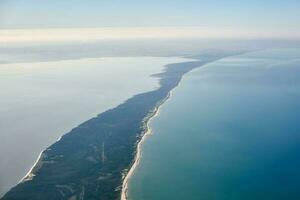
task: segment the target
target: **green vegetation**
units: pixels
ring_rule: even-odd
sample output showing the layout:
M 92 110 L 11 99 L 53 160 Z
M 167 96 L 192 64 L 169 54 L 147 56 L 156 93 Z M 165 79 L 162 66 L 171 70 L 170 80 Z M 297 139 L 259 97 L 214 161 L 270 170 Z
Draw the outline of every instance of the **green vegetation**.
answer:
M 205 60 L 167 65 L 164 73 L 154 75 L 160 78 L 160 87 L 156 90 L 140 94 L 131 98 L 124 103 L 93 118 L 83 123 L 66 134 L 58 141 L 44 151 L 38 163 L 34 168 L 32 172 L 34 175 L 32 179 L 27 178 L 9 191 L 2 199 L 5 200 L 18 200 L 22 199 L 31 200 L 87 199 L 91 200 L 96 199 L 106 200 L 119 199 L 122 187 L 122 181 L 127 171 L 133 163 L 137 144 L 145 132 L 145 124 L 152 112 L 167 97 L 170 90 L 177 86 L 183 75 L 187 72 L 195 68 L 224 56 L 217 55 Z

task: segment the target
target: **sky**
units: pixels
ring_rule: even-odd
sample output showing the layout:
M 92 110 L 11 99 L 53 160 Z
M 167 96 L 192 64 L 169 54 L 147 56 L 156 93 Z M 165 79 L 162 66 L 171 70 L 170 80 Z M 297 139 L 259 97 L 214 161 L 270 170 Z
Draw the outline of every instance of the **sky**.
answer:
M 248 33 L 253 33 L 252 35 L 268 37 L 300 37 L 300 0 L 216 0 L 0 0 L 0 29 L 27 29 L 74 28 L 78 29 L 87 28 L 148 28 L 153 27 L 187 29 L 189 32 L 191 28 L 206 29 L 207 33 L 225 31 L 232 31 L 236 33 L 236 36 Z

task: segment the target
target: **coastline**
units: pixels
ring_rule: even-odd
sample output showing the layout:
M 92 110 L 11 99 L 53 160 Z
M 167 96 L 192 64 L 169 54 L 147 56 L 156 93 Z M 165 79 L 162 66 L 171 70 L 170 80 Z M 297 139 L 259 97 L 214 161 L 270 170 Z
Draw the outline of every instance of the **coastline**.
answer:
M 151 132 L 149 125 L 150 121 L 159 114 L 161 105 L 169 99 L 174 89 L 178 87 L 184 75 L 188 72 L 209 63 L 228 56 L 224 55 L 219 55 L 212 58 L 187 62 L 169 64 L 165 66 L 165 70 L 158 74 L 152 75 L 159 78 L 160 87 L 152 91 L 138 94 L 132 97 L 113 109 L 108 110 L 90 119 L 73 129 L 45 150 L 42 153 L 38 160 L 27 175 L 27 177 L 34 173 L 33 177 L 38 177 L 28 181 L 24 181 L 11 189 L 3 198 L 4 199 L 38 199 L 41 194 L 47 199 L 60 198 L 66 199 L 75 198 L 81 198 L 83 193 L 85 197 L 93 199 L 101 197 L 112 199 L 118 199 L 127 200 L 128 196 L 128 182 L 133 174 L 141 158 L 141 146 L 147 137 Z M 77 175 L 79 173 L 85 175 L 82 177 Z M 41 167 L 37 164 L 41 162 Z
M 34 175 L 33 170 L 37 165 L 40 161 L 41 158 L 44 151 L 44 150 L 40 152 L 38 157 L 37 158 L 35 162 L 30 169 L 26 174 L 17 184 L 21 183 L 25 181 L 28 181 L 32 179 Z
M 20 180 L 16 185 L 25 181 L 33 180 L 31 179 L 36 175 L 33 173 L 33 169 L 41 162 L 40 158 L 41 159 L 44 152 L 47 148 L 46 149 L 41 151 L 38 156 L 36 160 L 32 166 L 23 178 L 21 179 Z M 59 137 L 55 142 L 59 142 L 63 136 L 63 135 Z
M 161 109 L 161 114 L 149 124 L 153 132 L 142 145 L 140 162 L 128 180 L 127 199 L 192 199 L 196 197 L 210 198 L 221 197 L 225 194 L 235 193 L 238 199 L 266 199 L 285 199 L 285 196 L 299 197 L 300 193 L 296 186 L 300 182 L 295 176 L 299 171 L 289 163 L 300 164 L 295 158 L 299 155 L 294 147 L 295 143 L 286 143 L 290 157 L 286 158 L 286 154 L 278 154 L 278 150 L 282 150 L 282 147 L 272 145 L 272 151 L 267 160 L 261 154 L 265 149 L 266 145 L 281 143 L 283 138 L 297 136 L 297 131 L 292 131 L 288 137 L 284 131 L 287 124 L 293 127 L 297 126 L 297 123 L 290 123 L 290 118 L 280 121 L 284 118 L 269 119 L 279 123 L 276 137 L 269 140 L 274 131 L 273 124 L 267 121 L 270 128 L 265 129 L 265 126 L 259 123 L 266 118 L 260 115 L 261 109 L 252 110 L 256 106 L 265 106 L 266 98 L 271 99 L 281 96 L 282 92 L 274 91 L 253 101 L 247 101 L 251 97 L 259 96 L 265 88 L 259 88 L 263 85 L 272 89 L 273 85 L 263 82 L 266 75 L 278 76 L 277 72 L 282 72 L 279 77 L 292 73 L 297 67 L 297 60 L 281 60 L 271 59 L 267 61 L 259 60 L 255 69 L 250 65 L 261 56 L 266 54 L 259 53 L 250 55 L 239 56 L 204 66 L 205 70 L 200 67 L 185 77 L 181 82 L 185 87 L 178 88 L 170 100 Z M 230 139 L 223 137 L 223 128 L 228 126 L 227 114 L 233 111 L 232 118 L 243 126 L 230 125 Z M 258 116 L 257 126 L 251 127 L 247 121 L 254 114 Z M 264 74 L 265 66 L 276 65 L 275 74 Z M 287 86 L 286 90 L 292 89 L 293 83 L 289 76 L 282 83 Z M 298 112 L 288 107 L 284 107 L 289 111 L 284 111 L 277 116 L 287 116 L 285 115 Z M 247 88 L 253 89 L 254 84 L 259 89 L 253 93 L 244 95 Z M 281 180 L 287 178 L 289 187 L 282 188 Z M 242 97 L 235 97 L 236 91 L 230 90 L 234 84 L 238 85 L 235 87 Z M 269 104 L 265 109 L 270 111 L 274 110 L 274 104 Z M 241 134 L 251 139 L 250 143 L 241 139 Z M 282 160 L 287 158 L 290 162 L 284 164 L 278 169 Z M 255 79 L 244 72 L 249 70 L 254 73 Z M 215 127 L 215 119 L 221 120 L 221 126 Z M 244 78 L 254 81 L 253 85 L 244 82 Z M 286 101 L 297 103 L 297 99 L 291 97 Z M 226 158 L 227 163 L 231 163 L 229 167 L 225 165 L 221 158 Z M 233 73 L 229 76 L 225 76 L 220 79 L 219 74 Z M 267 132 L 262 136 L 259 131 L 253 135 L 257 129 Z M 190 157 L 190 151 L 201 152 Z M 207 74 L 212 76 L 206 80 L 201 78 Z M 215 183 L 212 187 L 206 181 L 211 180 Z M 247 112 L 252 114 L 245 118 L 241 117 Z M 245 156 L 250 156 L 250 162 L 244 160 Z M 264 173 L 266 165 L 271 173 Z M 203 116 L 203 113 L 214 113 L 210 116 Z M 236 102 L 242 101 L 246 102 L 237 106 Z M 213 105 L 220 105 L 220 109 L 215 109 Z M 190 114 L 186 116 L 181 115 L 183 111 Z M 221 185 L 221 189 L 216 189 L 215 185 Z M 268 194 L 260 192 L 262 187 Z M 243 171 L 244 176 L 237 179 Z M 252 147 L 259 147 L 254 152 Z M 201 86 L 206 85 L 213 90 Z M 220 94 L 224 95 L 224 99 L 220 98 Z M 189 184 L 181 180 L 189 180 Z M 240 131 L 251 129 L 254 131 Z M 240 61 L 245 58 L 250 60 Z M 211 130 L 211 135 L 206 134 Z M 174 166 L 180 166 L 173 170 Z M 255 174 L 251 169 L 255 168 Z M 277 83 L 276 79 L 271 82 Z M 220 90 L 223 85 L 227 86 Z M 200 174 L 195 176 L 196 171 Z M 222 137 L 216 139 L 217 135 Z M 251 189 L 246 191 L 245 187 Z M 228 63 L 232 64 L 228 68 Z M 207 176 L 207 180 L 202 179 Z M 224 173 L 228 175 L 223 177 Z
M 56 70 L 44 72 L 45 77 L 57 75 L 57 79 L 61 80 L 65 80 L 65 76 L 75 81 L 82 78 L 86 79 L 79 89 L 68 89 L 71 85 L 64 82 L 63 87 L 58 90 L 49 90 L 42 96 L 32 90 L 28 91 L 37 99 L 37 103 L 26 100 L 27 96 L 21 97 L 27 101 L 21 101 L 20 106 L 12 106 L 20 100 L 15 99 L 9 104 L 10 95 L 6 95 L 2 102 L 9 107 L 3 110 L 2 117 L 6 123 L 1 126 L 4 136 L 7 136 L 7 140 L 0 141 L 2 150 L 0 157 L 4 159 L 0 164 L 1 172 L 0 191 L 1 195 L 7 192 L 13 187 L 17 185 L 28 173 L 36 162 L 41 151 L 46 149 L 57 141 L 60 136 L 64 135 L 81 124 L 103 112 L 114 108 L 123 103 L 128 99 L 140 93 L 151 91 L 159 87 L 157 78 L 152 78 L 152 74 L 162 72 L 166 64 L 184 61 L 190 59 L 178 57 L 154 57 L 146 56 L 122 57 L 110 57 L 81 60 L 66 60 L 61 73 Z M 8 78 L 2 81 L 15 83 L 17 88 L 23 87 L 20 81 L 24 79 L 19 73 L 15 78 L 9 73 L 22 66 L 17 64 L 7 71 L 3 67 Z M 38 76 L 40 67 L 37 63 L 30 66 L 20 73 L 29 73 L 31 67 L 39 69 L 33 75 L 27 78 L 33 81 L 35 76 Z M 53 88 L 53 79 L 45 79 L 45 85 L 36 87 L 38 91 L 44 87 Z M 53 69 L 57 67 L 57 63 L 40 63 L 46 68 Z M 22 108 L 28 104 L 34 107 L 26 112 Z M 25 85 L 29 88 L 33 87 L 30 81 Z M 26 124 L 22 119 L 24 112 L 26 115 Z M 15 95 L 15 91 L 9 91 L 9 94 Z M 10 156 L 4 155 L 7 149 Z M 19 138 L 17 137 L 20 132 L 24 132 Z M 68 76 L 70 71 L 75 76 Z M 117 72 L 124 72 L 123 77 Z M 6 118 L 5 113 L 9 111 L 10 113 Z M 71 71 L 74 64 L 76 70 Z M 83 67 L 89 62 L 88 68 Z M 14 149 L 14 144 L 19 147 Z M 118 91 L 119 85 L 122 90 Z M 45 96 L 49 96 L 49 98 L 44 99 Z M 140 74 L 136 78 L 135 74 Z M 59 119 L 62 115 L 64 119 Z M 44 105 L 48 100 L 50 102 Z M 9 124 L 15 124 L 15 127 Z M 29 127 L 27 124 L 33 124 Z M 100 70 L 104 70 L 103 74 Z
M 173 92 L 180 84 L 180 81 L 179 84 L 171 90 L 169 92 L 165 99 L 164 99 L 156 106 L 155 110 L 150 112 L 148 118 L 146 118 L 145 126 L 146 128 L 144 133 L 142 137 L 138 142 L 135 155 L 134 161 L 126 175 L 124 179 L 123 179 L 121 195 L 121 199 L 119 200 L 128 200 L 128 183 L 130 179 L 134 174 L 136 168 L 139 164 L 141 157 L 141 149 L 143 144 L 147 138 L 147 137 L 151 135 L 152 131 L 151 126 L 150 128 L 150 123 L 155 117 L 159 116 L 160 110 L 164 103 L 168 101 L 171 97 Z
M 149 112 L 149 116 L 144 120 L 145 126 L 146 128 L 144 133 L 141 139 L 138 143 L 137 147 L 137 151 L 135 157 L 133 165 L 130 168 L 130 169 L 126 175 L 122 185 L 122 196 L 124 195 L 123 193 L 123 189 L 125 185 L 127 189 L 127 179 L 129 179 L 131 175 L 130 174 L 131 172 L 132 174 L 134 170 L 138 164 L 138 163 L 140 159 L 140 146 L 144 141 L 146 136 L 151 134 L 151 129 L 149 126 L 150 121 L 154 118 L 159 115 L 159 111 L 161 106 L 170 98 L 171 94 L 172 91 L 170 91 L 167 97 L 163 100 L 157 106 L 154 110 Z M 35 175 L 33 172 L 34 169 L 41 161 L 42 156 L 45 150 L 42 150 L 39 154 L 36 160 L 24 177 L 20 179 L 20 181 L 15 185 L 17 185 L 23 182 L 32 180 L 32 179 Z M 59 142 L 63 136 L 61 136 L 55 141 L 58 142 Z M 126 200 L 126 198 L 121 198 L 122 200 Z M 174 90 L 176 88 L 175 86 Z
M 133 175 L 135 170 L 139 163 L 141 158 L 141 148 L 146 139 L 150 134 L 151 136 L 151 129 L 149 125 L 150 125 L 151 120 L 158 116 L 160 111 L 161 106 L 168 100 L 171 98 L 172 94 L 172 93 L 176 88 L 180 86 L 182 79 L 187 73 L 193 70 L 192 68 L 191 70 L 181 76 L 181 78 L 177 85 L 168 92 L 168 94 L 164 100 L 163 100 L 157 105 L 156 110 L 155 110 L 153 115 L 152 116 L 150 111 L 150 117 L 147 119 L 146 117 L 146 127 L 145 132 L 140 141 L 138 142 L 135 156 L 134 161 L 126 175 L 124 179 L 123 179 L 121 195 L 121 199 L 119 200 L 129 200 L 128 197 L 128 183 L 130 179 Z M 211 62 L 208 62 L 202 65 L 200 63 L 199 67 L 205 67 L 205 64 L 209 64 Z M 218 59 L 217 59 L 213 61 L 220 60 Z

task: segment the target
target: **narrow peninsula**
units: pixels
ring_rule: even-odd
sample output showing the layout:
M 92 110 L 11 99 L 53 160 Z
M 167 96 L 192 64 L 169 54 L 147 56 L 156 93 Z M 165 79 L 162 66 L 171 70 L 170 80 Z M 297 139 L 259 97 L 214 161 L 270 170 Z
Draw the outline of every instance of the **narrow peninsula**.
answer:
M 147 122 L 161 103 L 168 97 L 171 90 L 177 86 L 183 75 L 193 69 L 227 56 L 218 54 L 216 55 L 207 55 L 199 57 L 195 61 L 166 65 L 164 72 L 154 75 L 159 78 L 160 87 L 155 90 L 134 96 L 122 104 L 99 115 L 83 123 L 66 134 L 62 138 L 42 152 L 38 160 L 31 170 L 19 184 L 14 187 L 3 196 L 1 200 L 23 200 L 27 199 L 34 200 L 81 200 L 85 199 L 94 200 L 115 200 L 121 198 L 122 184 L 129 170 L 134 163 L 138 144 L 147 129 Z

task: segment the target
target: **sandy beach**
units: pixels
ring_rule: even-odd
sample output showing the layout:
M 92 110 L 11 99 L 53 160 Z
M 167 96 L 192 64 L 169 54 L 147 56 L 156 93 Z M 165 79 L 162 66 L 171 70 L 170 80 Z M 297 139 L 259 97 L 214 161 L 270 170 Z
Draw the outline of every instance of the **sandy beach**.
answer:
M 150 134 L 151 136 L 151 131 L 150 124 L 151 120 L 152 120 L 159 115 L 161 106 L 168 100 L 169 100 L 172 95 L 173 90 L 174 90 L 181 84 L 179 83 L 178 85 L 169 92 L 167 97 L 162 101 L 157 106 L 154 111 L 150 112 L 148 117 L 145 120 L 145 126 L 146 126 L 144 135 L 143 135 L 141 140 L 138 143 L 135 157 L 134 162 L 125 177 L 123 181 L 122 188 L 121 196 L 121 200 L 128 200 L 128 182 L 134 173 L 134 172 L 140 161 L 141 157 L 141 148 L 146 139 Z

